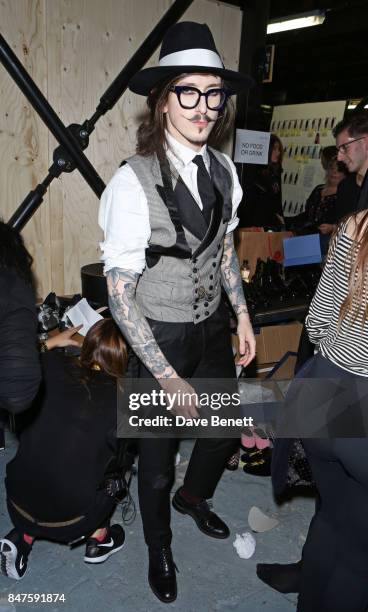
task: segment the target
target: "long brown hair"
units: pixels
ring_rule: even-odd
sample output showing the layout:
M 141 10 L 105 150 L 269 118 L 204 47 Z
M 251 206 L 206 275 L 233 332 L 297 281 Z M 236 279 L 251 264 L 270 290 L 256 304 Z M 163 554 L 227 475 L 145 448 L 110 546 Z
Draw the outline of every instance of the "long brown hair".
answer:
M 347 229 L 352 228 L 352 237 L 354 241 L 348 257 L 346 261 L 346 267 L 349 271 L 349 287 L 347 297 L 344 299 L 340 308 L 339 319 L 339 325 L 343 319 L 349 318 L 353 322 L 360 318 L 363 326 L 368 319 L 368 293 L 367 289 L 368 279 L 368 210 L 363 212 L 360 211 L 352 216 L 348 222 Z
M 100 320 L 91 327 L 84 340 L 81 351 L 80 360 L 80 365 L 87 370 L 96 369 L 101 369 L 109 375 L 116 378 L 123 377 L 126 369 L 127 361 L 127 348 L 122 335 L 118 327 L 113 320 L 112 318 Z
M 163 110 L 170 92 L 170 88 L 188 74 L 185 73 L 178 76 L 173 79 L 167 80 L 151 91 L 147 98 L 148 111 L 146 116 L 137 131 L 137 140 L 136 153 L 144 156 L 148 156 L 156 153 L 160 160 L 163 158 L 165 149 L 166 141 L 165 133 L 166 123 L 165 115 Z M 232 100 L 228 98 L 224 107 L 220 113 L 210 136 L 209 142 L 214 144 L 224 137 L 225 133 L 231 128 L 235 114 L 234 107 Z

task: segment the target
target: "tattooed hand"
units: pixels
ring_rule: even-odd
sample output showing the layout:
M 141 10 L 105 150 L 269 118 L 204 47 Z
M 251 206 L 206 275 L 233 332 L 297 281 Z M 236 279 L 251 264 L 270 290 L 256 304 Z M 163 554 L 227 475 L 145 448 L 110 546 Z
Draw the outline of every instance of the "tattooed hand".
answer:
M 225 236 L 224 243 L 224 250 L 221 264 L 222 282 L 238 320 L 237 335 L 238 333 L 240 358 L 236 364 L 246 366 L 255 358 L 255 348 L 256 344 L 252 327 L 250 320 L 242 286 L 242 282 L 237 255 L 234 246 L 233 237 L 233 233 L 230 233 Z
M 179 378 L 175 379 L 171 378 L 169 379 L 161 380 L 160 383 L 163 388 L 172 399 L 177 398 L 173 404 L 171 409 L 174 414 L 183 416 L 187 419 L 198 418 L 197 394 L 193 387 L 183 379 Z

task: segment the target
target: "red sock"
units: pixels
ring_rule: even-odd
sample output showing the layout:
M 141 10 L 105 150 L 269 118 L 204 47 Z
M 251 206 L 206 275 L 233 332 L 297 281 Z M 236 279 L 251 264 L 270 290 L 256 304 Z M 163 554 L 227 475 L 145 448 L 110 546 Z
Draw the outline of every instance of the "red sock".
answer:
M 31 545 L 33 544 L 34 538 L 32 536 L 28 536 L 30 535 L 24 533 L 23 536 L 24 541 L 28 544 Z
M 182 487 L 180 490 L 180 494 L 187 503 L 194 505 L 196 505 L 203 501 L 203 498 L 195 496 L 194 496 L 188 492 L 185 488 L 186 487 Z
M 93 536 L 93 538 L 100 542 L 101 542 L 106 538 L 107 532 L 105 527 L 105 531 L 103 535 Z

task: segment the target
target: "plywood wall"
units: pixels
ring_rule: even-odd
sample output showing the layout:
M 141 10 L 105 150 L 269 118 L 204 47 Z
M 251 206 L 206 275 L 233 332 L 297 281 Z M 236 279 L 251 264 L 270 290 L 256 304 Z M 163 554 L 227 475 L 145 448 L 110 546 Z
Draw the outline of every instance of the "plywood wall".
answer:
M 80 123 L 92 115 L 102 94 L 172 3 L 167 0 L 3 0 L 0 4 L 0 29 L 5 38 L 65 124 Z M 43 204 L 23 231 L 26 244 L 33 256 L 39 296 L 44 296 L 51 290 L 60 294 L 80 291 L 80 269 L 82 265 L 98 261 L 101 232 L 97 224 L 98 200 L 77 170 L 53 182 L 44 198 Z M 0 65 L 0 181 L 1 189 L 0 216 L 7 221 L 23 199 L 46 175 L 57 143 L 4 69 Z M 114 108 L 99 121 L 85 153 L 105 182 L 109 180 L 122 160 L 133 153 L 135 148 L 135 132 L 144 108 L 144 99 L 127 91 Z M 237 69 L 240 40 L 241 14 L 239 9 L 211 0 L 195 0 L 182 19 L 208 23 L 227 67 Z M 157 51 L 148 64 L 153 66 L 157 61 Z

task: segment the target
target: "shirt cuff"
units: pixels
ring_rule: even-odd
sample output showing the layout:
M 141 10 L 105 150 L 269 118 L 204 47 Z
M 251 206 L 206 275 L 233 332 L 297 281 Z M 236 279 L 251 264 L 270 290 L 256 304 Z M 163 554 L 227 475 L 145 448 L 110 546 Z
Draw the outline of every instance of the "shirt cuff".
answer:
M 237 216 L 229 221 L 226 232 L 226 234 L 228 234 L 234 231 L 238 225 L 239 223 L 239 219 Z

